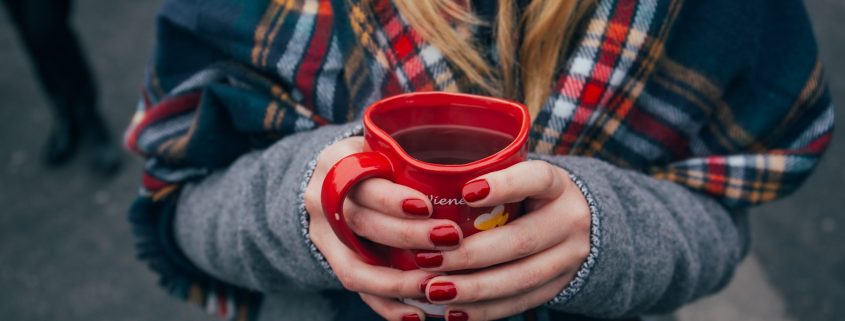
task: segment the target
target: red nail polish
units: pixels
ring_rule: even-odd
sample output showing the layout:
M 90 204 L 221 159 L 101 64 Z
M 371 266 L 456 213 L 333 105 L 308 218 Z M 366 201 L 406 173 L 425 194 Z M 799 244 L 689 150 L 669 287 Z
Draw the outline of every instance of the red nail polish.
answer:
M 412 198 L 408 198 L 410 199 L 405 199 L 402 203 L 402 210 L 406 213 L 415 216 L 428 216 L 429 214 L 428 209 L 424 201 L 420 199 Z
M 484 198 L 488 195 L 490 191 L 490 187 L 488 183 L 485 179 L 480 179 L 465 184 L 462 189 L 462 194 L 464 199 L 468 202 L 473 202 L 478 201 Z
M 442 265 L 443 259 L 442 253 L 439 251 L 428 251 L 420 250 L 415 255 L 415 262 L 418 267 L 425 268 L 434 268 L 438 267 Z
M 429 285 L 428 297 L 432 301 L 447 301 L 455 298 L 457 294 L 456 288 L 452 282 L 436 282 Z
M 469 320 L 468 316 L 465 312 L 461 311 L 450 311 L 447 317 L 447 321 L 467 321 Z
M 420 292 L 424 294 L 425 294 L 427 286 L 429 281 L 435 277 L 439 276 L 435 274 L 434 274 L 427 276 L 420 284 Z
M 460 234 L 454 226 L 450 225 L 441 225 L 443 226 L 438 226 L 432 229 L 429 236 L 432 243 L 436 246 L 441 246 L 445 247 L 454 246 L 458 245 L 460 241 Z
M 407 315 L 403 315 L 401 320 L 404 321 L 421 321 L 421 320 L 418 314 L 405 314 Z

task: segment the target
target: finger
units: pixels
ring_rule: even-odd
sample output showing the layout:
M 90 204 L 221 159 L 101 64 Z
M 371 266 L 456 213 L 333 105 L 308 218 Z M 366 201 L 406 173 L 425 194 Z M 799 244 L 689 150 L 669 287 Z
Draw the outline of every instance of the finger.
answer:
M 462 190 L 463 197 L 472 207 L 491 206 L 522 201 L 527 198 L 544 199 L 550 199 L 555 198 L 563 193 L 565 185 L 561 177 L 563 170 L 546 162 L 533 160 L 519 163 L 503 170 L 489 173 L 481 176 L 465 184 Z
M 456 223 L 450 220 L 438 219 L 419 220 L 399 218 L 387 215 L 351 202 L 345 202 L 344 207 L 344 215 L 349 226 L 356 234 L 375 242 L 397 248 L 408 249 L 439 249 L 443 250 L 453 249 L 459 245 L 462 238 L 462 233 Z
M 432 207 L 427 197 L 420 192 L 406 186 L 397 184 L 385 179 L 376 178 L 366 180 L 358 185 L 349 195 L 350 199 L 363 206 L 395 217 L 412 218 L 426 218 L 430 216 Z
M 374 311 L 387 320 L 406 321 L 417 321 L 425 319 L 425 314 L 419 309 L 412 306 L 401 303 L 395 300 L 363 293 L 359 293 L 360 296 L 365 303 L 371 307 Z
M 443 252 L 441 266 L 427 270 L 434 271 L 451 271 L 484 268 L 519 259 L 545 250 L 563 241 L 575 232 L 589 231 L 590 223 L 590 213 L 581 213 L 581 209 L 570 207 L 568 202 L 550 202 L 543 206 L 506 225 L 480 233 L 475 234 L 462 240 L 460 246 L 453 250 Z
M 338 279 L 345 288 L 354 292 L 361 292 L 384 297 L 423 298 L 424 296 L 419 285 L 429 278 L 429 273 L 421 270 L 415 270 L 403 271 L 386 267 L 367 264 L 360 259 L 357 254 L 344 245 L 331 231 L 327 223 L 312 225 L 311 233 L 314 242 L 329 263 Z
M 427 297 L 431 302 L 439 304 L 450 303 L 464 303 L 477 302 L 509 297 L 528 292 L 540 287 L 563 275 L 570 276 L 579 268 L 589 251 L 589 243 L 585 240 L 574 240 L 562 243 L 535 255 L 503 265 L 466 274 L 445 275 L 432 278 L 429 282 L 426 291 Z
M 470 304 L 454 305 L 447 306 L 447 320 L 467 320 L 480 321 L 495 320 L 519 314 L 532 308 L 540 306 L 544 304 L 556 296 L 570 282 L 566 278 L 561 277 L 540 287 L 529 292 L 510 297 Z

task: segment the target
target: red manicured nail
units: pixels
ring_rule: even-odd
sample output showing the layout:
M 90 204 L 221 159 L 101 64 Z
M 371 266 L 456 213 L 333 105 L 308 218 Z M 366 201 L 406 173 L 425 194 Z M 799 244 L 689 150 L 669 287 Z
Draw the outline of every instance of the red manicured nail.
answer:
M 433 228 L 430 232 L 429 236 L 432 243 L 436 246 L 441 246 L 445 247 L 454 246 L 458 245 L 460 241 L 460 235 L 458 231 L 454 226 L 450 225 L 441 225 Z
M 424 294 L 425 294 L 427 285 L 428 285 L 428 282 L 435 277 L 439 276 L 435 274 L 433 274 L 428 276 L 420 283 L 420 292 Z M 442 260 L 442 255 L 441 258 Z
M 478 201 L 484 198 L 488 195 L 490 191 L 490 187 L 488 183 L 485 179 L 480 179 L 468 183 L 463 186 L 462 191 L 463 198 L 468 202 L 473 202 Z
M 403 315 L 401 320 L 404 321 L 421 321 L 421 320 L 418 314 L 405 314 L 407 315 Z
M 438 267 L 442 265 L 443 259 L 442 253 L 439 251 L 427 251 L 421 250 L 416 253 L 415 258 L 415 262 L 418 267 L 425 268 L 434 268 Z
M 436 282 L 429 285 L 428 297 L 432 301 L 447 301 L 452 299 L 456 297 L 457 293 L 456 288 L 452 282 Z
M 465 312 L 461 311 L 450 311 L 447 317 L 447 321 L 467 321 L 469 320 L 468 316 Z
M 408 198 L 410 199 L 405 199 L 402 203 L 402 210 L 406 213 L 415 216 L 428 216 L 429 214 L 428 209 L 424 201 L 420 199 L 412 198 Z

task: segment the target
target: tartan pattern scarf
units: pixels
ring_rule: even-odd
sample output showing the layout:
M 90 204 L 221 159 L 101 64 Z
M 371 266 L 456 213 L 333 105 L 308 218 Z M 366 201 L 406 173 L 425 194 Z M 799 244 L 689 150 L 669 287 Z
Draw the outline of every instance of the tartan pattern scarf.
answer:
M 141 100 L 124 139 L 128 148 L 146 158 L 140 195 L 129 211 L 140 257 L 161 275 L 161 283 L 171 294 L 204 307 L 209 312 L 228 319 L 253 319 L 262 294 L 222 283 L 192 266 L 174 243 L 171 224 L 180 185 L 224 167 L 249 150 L 264 148 L 291 133 L 307 131 L 325 124 L 354 121 L 366 106 L 381 98 L 412 91 L 476 91 L 442 55 L 407 24 L 389 0 L 280 0 L 243 2 L 217 0 L 198 3 L 166 1 L 159 14 L 155 57 L 148 68 Z M 534 119 L 529 144 L 533 153 L 588 156 L 676 183 L 711 196 L 733 211 L 776 199 L 794 191 L 809 174 L 830 142 L 834 116 L 810 30 L 790 31 L 788 44 L 776 44 L 764 50 L 809 49 L 788 51 L 789 74 L 763 86 L 758 79 L 743 81 L 744 60 L 723 58 L 743 55 L 730 53 L 715 61 L 697 56 L 719 51 L 722 40 L 696 36 L 695 17 L 685 15 L 683 8 L 697 5 L 677 0 L 600 0 L 556 79 L 551 95 Z M 768 67 L 764 57 L 757 68 L 780 68 L 776 53 Z

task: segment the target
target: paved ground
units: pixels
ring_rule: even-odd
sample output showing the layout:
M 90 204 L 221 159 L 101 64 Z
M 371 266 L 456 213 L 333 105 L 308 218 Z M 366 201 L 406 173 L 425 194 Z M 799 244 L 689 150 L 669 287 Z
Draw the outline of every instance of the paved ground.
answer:
M 49 122 L 45 99 L 41 97 L 30 69 L 6 16 L 0 15 L 0 188 L 0 320 L 210 320 L 201 312 L 170 299 L 155 287 L 154 276 L 134 260 L 124 211 L 138 183 L 137 171 L 141 162 L 131 157 L 122 175 L 110 180 L 89 177 L 81 161 L 61 170 L 45 172 L 35 162 Z M 845 256 L 841 248 L 845 241 L 845 196 L 842 191 L 845 175 L 845 131 L 839 130 L 833 149 L 804 189 L 788 199 L 754 210 L 754 250 L 727 291 L 683 309 L 674 318 L 684 321 L 713 320 L 841 320 L 845 314 Z M 150 1 L 80 0 L 77 7 L 76 21 L 100 80 L 102 101 L 111 126 L 117 131 L 124 127 L 132 112 L 143 65 L 148 55 L 153 32 L 151 25 L 155 5 Z M 845 14 L 845 4 L 840 0 L 808 0 L 836 101 L 845 103 L 845 26 L 840 21 Z M 838 123 L 843 125 L 845 109 L 839 108 Z

